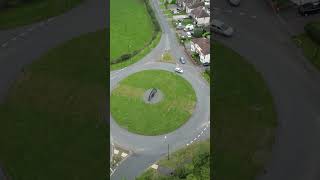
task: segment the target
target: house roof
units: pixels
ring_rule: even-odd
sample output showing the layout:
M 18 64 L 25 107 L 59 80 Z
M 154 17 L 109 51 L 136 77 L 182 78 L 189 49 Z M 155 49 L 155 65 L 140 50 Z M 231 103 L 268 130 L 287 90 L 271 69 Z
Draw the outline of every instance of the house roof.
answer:
M 201 2 L 201 0 L 184 0 L 184 1 L 187 7 L 188 6 L 189 8 L 189 6 L 199 2 Z
M 206 5 L 205 4 L 205 3 L 200 1 L 196 1 L 198 2 L 188 4 L 187 7 L 191 9 L 194 9 L 198 7 Z
M 197 18 L 210 17 L 210 15 L 205 11 L 203 6 L 199 6 L 201 7 L 198 7 L 194 9 L 191 11 L 191 15 L 192 15 Z
M 190 40 L 195 44 L 196 44 L 201 48 L 201 52 L 205 55 L 210 54 L 210 43 L 209 39 L 205 38 L 197 38 Z

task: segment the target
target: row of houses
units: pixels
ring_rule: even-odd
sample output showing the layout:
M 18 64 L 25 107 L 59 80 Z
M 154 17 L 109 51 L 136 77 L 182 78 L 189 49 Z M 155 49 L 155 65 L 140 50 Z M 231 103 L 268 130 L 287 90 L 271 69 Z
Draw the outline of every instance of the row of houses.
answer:
M 210 0 L 177 0 L 176 2 L 177 6 L 178 6 L 183 10 L 191 17 L 193 18 L 195 24 L 201 26 L 208 26 L 210 23 Z
M 191 17 L 192 17 L 193 20 L 195 25 L 200 26 L 209 26 L 210 22 L 210 0 L 176 0 L 176 5 L 181 8 L 179 9 L 185 10 L 186 14 Z M 191 52 L 197 53 L 199 55 L 199 59 L 201 63 L 205 64 L 206 63 L 210 63 L 210 40 L 207 38 L 203 37 L 201 38 L 195 38 L 191 39 L 190 44 L 190 48 Z

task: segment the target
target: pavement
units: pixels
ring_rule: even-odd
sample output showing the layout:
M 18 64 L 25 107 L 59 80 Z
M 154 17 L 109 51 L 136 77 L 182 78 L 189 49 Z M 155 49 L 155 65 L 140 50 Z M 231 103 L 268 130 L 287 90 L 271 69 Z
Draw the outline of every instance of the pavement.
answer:
M 168 143 L 169 144 L 171 152 L 188 145 L 196 141 L 209 138 L 210 132 L 209 124 L 210 114 L 210 88 L 208 84 L 201 76 L 201 70 L 188 61 L 186 65 L 179 65 L 184 69 L 184 73 L 180 75 L 190 82 L 196 93 L 197 99 L 196 107 L 192 116 L 184 125 L 173 132 L 167 134 L 156 136 L 144 136 L 131 133 L 117 125 L 110 114 L 110 123 L 111 137 L 114 143 L 117 144 L 133 153 L 114 170 L 111 179 L 114 180 L 119 180 L 123 178 L 130 180 L 138 176 L 155 162 L 165 155 L 167 154 Z M 168 63 L 158 62 L 158 61 L 167 48 L 177 60 L 182 56 L 187 57 L 182 46 L 180 46 L 176 39 L 175 32 L 169 25 L 165 17 L 161 12 L 158 0 L 151 0 L 151 3 L 163 32 L 159 43 L 151 52 L 138 62 L 130 66 L 123 69 L 111 72 L 110 81 L 110 85 L 111 91 L 123 79 L 136 72 L 149 69 L 159 69 L 173 72 L 176 65 Z
M 292 28 L 280 16 L 275 14 L 267 3 L 259 1 L 245 1 L 237 8 L 232 8 L 223 0 L 216 0 L 214 6 L 218 9 L 214 15 L 215 18 L 220 19 L 234 27 L 235 31 L 234 37 L 230 38 L 226 38 L 219 36 L 215 36 L 215 38 L 239 53 L 255 66 L 256 70 L 260 72 L 265 80 L 270 91 L 273 96 L 276 110 L 278 115 L 278 125 L 275 144 L 273 145 L 272 156 L 269 162 L 266 166 L 266 173 L 256 178 L 260 180 L 316 180 L 320 179 L 320 140 L 320 78 L 320 74 L 303 55 L 301 50 L 293 42 L 288 28 Z
M 106 1 L 102 0 L 84 0 L 86 1 L 73 9 L 62 15 L 48 19 L 44 21 L 21 27 L 15 29 L 5 30 L 0 30 L 0 103 L 3 103 L 6 96 L 7 96 L 8 90 L 12 84 L 20 76 L 23 67 L 31 63 L 43 54 L 57 45 L 87 32 L 93 32 L 107 27 L 107 20 Z M 4 172 L 0 169 L 0 180 L 4 180 Z

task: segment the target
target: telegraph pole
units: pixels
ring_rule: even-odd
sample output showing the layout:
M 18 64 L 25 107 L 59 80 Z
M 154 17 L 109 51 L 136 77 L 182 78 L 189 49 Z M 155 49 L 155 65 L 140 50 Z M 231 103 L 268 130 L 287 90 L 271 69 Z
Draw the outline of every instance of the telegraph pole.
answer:
M 168 146 L 168 160 L 170 160 L 169 149 L 169 143 Z

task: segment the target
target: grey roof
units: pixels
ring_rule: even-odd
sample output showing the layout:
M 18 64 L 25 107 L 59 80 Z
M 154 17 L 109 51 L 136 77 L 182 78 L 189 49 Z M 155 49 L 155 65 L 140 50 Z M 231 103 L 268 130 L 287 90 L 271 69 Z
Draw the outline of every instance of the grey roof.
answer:
M 191 3 L 187 5 L 186 6 L 191 9 L 197 8 L 198 7 L 203 6 L 206 4 L 203 2 L 194 2 L 196 3 Z
M 191 15 L 192 15 L 197 18 L 210 17 L 210 15 L 205 11 L 203 6 L 199 6 L 201 7 L 198 7 L 194 9 L 191 11 Z

